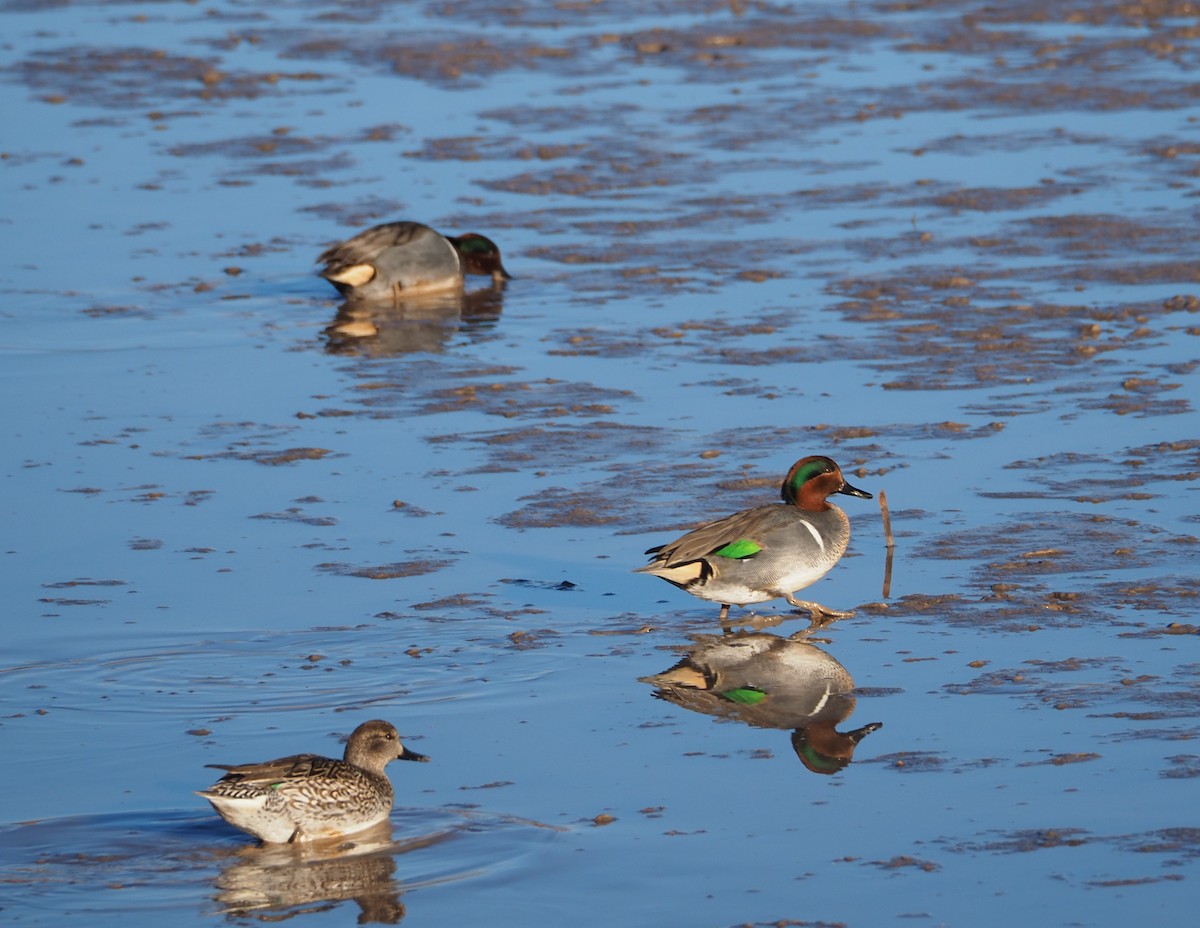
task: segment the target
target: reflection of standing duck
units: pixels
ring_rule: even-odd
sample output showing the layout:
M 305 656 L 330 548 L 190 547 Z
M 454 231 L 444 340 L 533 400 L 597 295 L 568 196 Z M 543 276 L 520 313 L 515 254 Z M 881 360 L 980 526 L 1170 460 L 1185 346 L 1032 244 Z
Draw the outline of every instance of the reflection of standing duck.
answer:
M 231 824 L 267 842 L 288 843 L 325 838 L 353 833 L 388 819 L 393 805 L 394 791 L 384 769 L 392 759 L 427 761 L 428 757 L 404 748 L 393 725 L 381 720 L 371 720 L 357 727 L 349 738 L 342 761 L 307 753 L 246 765 L 208 765 L 228 771 L 216 784 L 197 794 L 208 800 L 222 817 Z
M 326 266 L 318 273 L 333 284 L 348 300 L 392 301 L 404 293 L 462 286 L 465 275 L 490 276 L 496 285 L 511 278 L 501 263 L 500 249 L 489 239 L 473 232 L 458 236 L 444 236 L 428 226 L 409 220 L 375 226 L 324 251 L 316 260 Z
M 655 696 L 696 712 L 737 720 L 755 727 L 792 730 L 792 746 L 800 760 L 814 773 L 831 774 L 848 765 L 860 740 L 883 726 L 874 722 L 850 732 L 838 732 L 835 726 L 849 717 L 855 708 L 854 683 L 847 669 L 832 656 L 797 636 L 783 638 L 766 632 L 697 636 L 685 657 L 667 671 L 640 679 L 656 687 Z
M 654 556 L 650 563 L 634 571 L 653 574 L 700 598 L 721 603 L 720 621 L 725 621 L 731 604 L 746 605 L 783 597 L 790 605 L 808 610 L 815 620 L 824 617 L 842 617 L 852 614 L 829 610 L 814 602 L 796 600 L 793 593 L 818 581 L 841 559 L 850 538 L 850 523 L 844 512 L 827 501 L 830 495 L 841 494 L 870 499 L 872 495 L 847 483 L 836 463 L 824 456 L 808 456 L 796 462 L 783 480 L 781 494 L 783 502 L 744 510 L 700 526 L 672 542 L 647 550 Z

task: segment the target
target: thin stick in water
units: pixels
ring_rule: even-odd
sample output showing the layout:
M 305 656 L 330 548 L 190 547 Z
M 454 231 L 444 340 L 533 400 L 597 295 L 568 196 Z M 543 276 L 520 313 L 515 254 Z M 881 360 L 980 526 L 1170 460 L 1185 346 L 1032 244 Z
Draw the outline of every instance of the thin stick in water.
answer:
M 894 536 L 892 530 L 890 514 L 885 490 L 880 490 L 879 495 L 879 502 L 881 511 L 886 544 L 887 548 L 891 549 L 894 548 Z
M 889 510 L 885 491 L 881 490 L 879 494 L 879 499 L 885 536 L 886 546 L 885 572 L 883 584 L 882 596 L 885 600 L 890 597 L 890 591 L 894 551 L 894 536 L 892 530 Z

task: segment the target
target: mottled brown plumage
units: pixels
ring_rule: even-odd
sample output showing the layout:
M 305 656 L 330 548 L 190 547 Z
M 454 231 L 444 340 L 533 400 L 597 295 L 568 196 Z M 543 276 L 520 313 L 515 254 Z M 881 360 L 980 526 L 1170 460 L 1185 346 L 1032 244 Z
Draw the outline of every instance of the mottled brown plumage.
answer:
M 389 722 L 374 720 L 362 723 L 349 737 L 342 761 L 308 753 L 254 763 L 235 765 L 207 765 L 227 772 L 216 784 L 197 794 L 206 798 L 226 821 L 264 841 L 275 843 L 311 840 L 356 832 L 386 819 L 392 810 L 394 791 L 384 769 L 391 760 L 428 761 L 426 756 L 407 750 L 401 743 L 396 730 Z

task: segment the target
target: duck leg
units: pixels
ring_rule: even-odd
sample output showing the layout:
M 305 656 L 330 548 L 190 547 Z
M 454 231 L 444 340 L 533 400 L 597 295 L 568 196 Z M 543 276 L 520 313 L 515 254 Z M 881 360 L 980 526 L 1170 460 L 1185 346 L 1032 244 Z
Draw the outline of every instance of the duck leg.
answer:
M 824 625 L 835 619 L 853 617 L 854 611 L 838 611 L 829 609 L 815 602 L 798 600 L 789 594 L 785 600 L 792 606 L 809 612 L 814 624 Z

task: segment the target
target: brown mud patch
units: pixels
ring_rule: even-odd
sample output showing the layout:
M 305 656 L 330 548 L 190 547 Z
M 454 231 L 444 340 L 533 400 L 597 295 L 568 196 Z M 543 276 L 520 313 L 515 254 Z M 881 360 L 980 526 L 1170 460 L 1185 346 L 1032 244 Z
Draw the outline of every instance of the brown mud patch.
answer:
M 1175 562 L 1181 563 L 1195 556 L 1200 539 L 1193 536 L 1173 535 L 1158 527 L 1131 520 L 1079 513 L 1055 512 L 1043 514 L 1024 514 L 1000 526 L 981 526 L 941 535 L 918 548 L 915 556 L 949 560 L 968 560 L 978 562 L 973 576 L 987 583 L 1026 581 L 1049 574 L 1086 574 L 1144 568 Z
M 665 448 L 661 431 L 650 427 L 641 427 L 600 420 L 586 424 L 556 423 L 505 430 L 464 434 L 453 433 L 429 437 L 428 442 L 435 447 L 457 445 L 474 446 L 486 452 L 484 463 L 464 470 L 460 473 L 526 472 L 533 468 L 534 476 L 544 476 L 549 471 L 567 471 L 590 465 L 606 465 L 622 455 L 634 451 L 653 454 Z
M 963 696 L 1003 695 L 1018 697 L 1032 707 L 1065 710 L 1086 710 L 1089 715 L 1126 723 L 1125 729 L 1110 731 L 1101 740 L 1176 741 L 1193 739 L 1198 731 L 1195 724 L 1200 718 L 1200 690 L 1192 674 L 1193 665 L 1183 664 L 1167 675 L 1130 677 L 1126 660 L 1116 657 L 1096 657 L 1053 660 L 1029 659 L 1017 667 L 992 670 L 978 675 L 969 681 L 944 684 L 945 693 Z M 1182 720 L 1194 723 L 1185 730 L 1150 723 Z M 1048 753 L 1050 763 L 1060 763 L 1061 749 L 1038 748 Z
M 375 580 L 386 580 L 419 576 L 436 572 L 452 564 L 452 560 L 422 559 L 418 560 L 391 563 L 379 565 L 362 566 L 339 562 L 328 562 L 315 565 L 315 569 L 319 571 L 345 577 L 354 577 Z
M 1028 482 L 1040 485 L 1045 489 L 1002 494 L 1002 498 L 1053 499 L 1073 499 L 1079 502 L 1103 503 L 1115 499 L 1152 499 L 1175 496 L 1178 491 L 1176 485 L 1190 483 L 1200 478 L 1200 439 L 1185 438 L 1129 448 L 1118 457 L 1069 452 L 1033 457 L 1010 463 L 1008 468 L 1026 471 Z M 983 493 L 987 496 L 1000 494 Z
M 1107 844 L 1125 853 L 1170 855 L 1172 859 L 1162 863 L 1175 866 L 1200 857 L 1200 829 L 1189 827 L 1168 828 L 1118 835 L 1099 835 L 1082 828 L 1068 827 L 1040 828 L 1001 833 L 992 833 L 992 837 L 966 842 L 946 843 L 947 849 L 953 853 L 977 854 L 982 853 L 1002 854 L 1025 853 L 1054 849 L 1080 847 L 1091 844 Z M 1181 877 L 1167 876 L 1168 880 Z
M 299 447 L 276 450 L 246 451 L 234 451 L 196 455 L 186 455 L 189 460 L 232 460 L 248 461 L 271 466 L 291 464 L 303 461 L 317 461 L 331 455 L 340 456 L 328 449 Z
M 278 512 L 266 512 L 253 515 L 249 517 L 253 519 L 304 525 L 318 527 L 330 527 L 338 525 L 338 519 L 330 516 L 317 516 L 308 514 L 300 507 L 290 507 L 286 510 Z
M 175 55 L 160 49 L 131 47 L 101 48 L 90 46 L 70 46 L 50 51 L 38 52 L 10 67 L 45 103 L 73 103 L 119 110 L 141 110 L 178 102 L 218 102 L 254 99 L 263 95 L 283 93 L 282 83 L 321 81 L 321 76 L 311 72 L 276 72 L 260 73 L 224 69 L 218 59 Z

